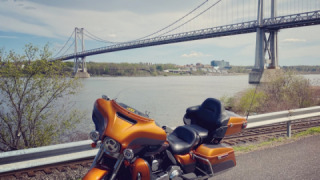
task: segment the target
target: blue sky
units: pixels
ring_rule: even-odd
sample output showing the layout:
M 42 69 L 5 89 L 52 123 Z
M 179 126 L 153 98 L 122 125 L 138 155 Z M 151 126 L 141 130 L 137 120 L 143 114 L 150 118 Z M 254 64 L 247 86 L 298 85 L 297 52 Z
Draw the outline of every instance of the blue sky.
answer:
M 119 0 L 115 1 L 97 0 L 93 1 L 83 0 L 57 0 L 53 1 L 33 0 L 0 0 L 0 48 L 3 47 L 7 50 L 12 50 L 22 53 L 25 44 L 30 43 L 40 46 L 49 43 L 54 55 L 60 50 L 76 27 L 84 28 L 91 33 L 105 40 L 120 42 L 132 40 L 139 38 L 154 32 L 168 25 L 186 14 L 203 2 L 204 0 L 131 0 Z M 254 61 L 255 41 L 255 33 L 247 34 L 193 41 L 181 43 L 123 51 L 87 57 L 87 61 L 111 62 L 129 62 L 136 63 L 141 62 L 187 64 L 200 62 L 208 65 L 211 60 L 227 60 L 233 65 L 253 65 Z M 279 34 L 279 62 L 280 66 L 297 65 L 319 65 L 320 59 L 320 25 L 281 30 Z M 177 32 L 188 31 L 194 29 L 199 29 L 215 25 L 220 25 L 224 22 L 235 23 L 239 21 L 238 17 L 246 11 L 250 11 L 245 18 L 252 21 L 256 16 L 254 10 L 255 0 L 244 0 L 251 5 L 245 5 L 236 0 L 222 0 L 218 5 L 232 7 L 233 12 L 227 12 L 229 16 L 220 15 L 217 19 L 216 15 L 224 13 L 218 8 L 213 8 L 194 22 L 190 23 L 185 27 L 178 29 Z M 288 0 L 279 0 L 279 14 L 292 13 L 301 9 L 301 0 L 291 0 L 293 8 L 281 9 L 282 5 L 285 6 Z M 320 9 L 320 3 L 315 0 L 307 0 L 305 5 L 307 10 Z M 86 39 L 85 43 L 86 49 L 96 48 L 108 45 Z M 205 9 L 218 0 L 209 0 L 207 4 L 201 8 Z M 213 24 L 219 22 L 221 24 Z

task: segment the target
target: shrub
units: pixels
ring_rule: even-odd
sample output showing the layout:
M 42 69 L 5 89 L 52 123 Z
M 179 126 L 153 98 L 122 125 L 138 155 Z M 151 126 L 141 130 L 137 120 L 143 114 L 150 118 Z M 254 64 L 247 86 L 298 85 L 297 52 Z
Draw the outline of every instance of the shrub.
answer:
M 225 98 L 224 96 L 221 100 L 234 111 L 240 114 L 244 115 L 249 111 L 255 113 L 264 113 L 277 111 L 307 107 L 317 105 L 319 104 L 319 98 L 320 92 L 319 88 L 312 87 L 310 82 L 303 77 L 292 72 L 280 72 L 272 75 L 273 76 L 268 77 L 269 81 L 268 83 L 263 83 L 255 88 L 251 88 L 244 91 L 240 93 L 233 97 Z

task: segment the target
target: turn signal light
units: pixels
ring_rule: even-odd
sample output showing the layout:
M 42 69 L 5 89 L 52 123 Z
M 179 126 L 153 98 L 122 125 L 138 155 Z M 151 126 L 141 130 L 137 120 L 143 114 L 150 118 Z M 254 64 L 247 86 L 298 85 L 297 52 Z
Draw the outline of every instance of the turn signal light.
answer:
M 91 145 L 92 148 L 94 148 L 98 145 L 97 144 L 93 142 Z
M 243 129 L 247 127 L 247 122 L 244 122 L 242 126 L 242 130 Z

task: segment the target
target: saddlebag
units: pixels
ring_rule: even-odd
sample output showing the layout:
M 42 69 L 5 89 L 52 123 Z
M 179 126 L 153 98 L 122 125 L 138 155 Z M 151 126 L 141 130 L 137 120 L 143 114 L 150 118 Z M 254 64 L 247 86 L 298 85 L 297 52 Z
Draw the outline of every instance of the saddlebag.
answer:
M 211 144 L 203 144 L 198 147 L 194 153 L 194 156 L 197 161 L 197 166 L 209 174 L 215 173 L 213 174 L 215 174 L 231 168 L 235 166 L 236 164 L 235 156 L 233 148 L 228 146 L 225 144 L 219 144 L 215 145 Z

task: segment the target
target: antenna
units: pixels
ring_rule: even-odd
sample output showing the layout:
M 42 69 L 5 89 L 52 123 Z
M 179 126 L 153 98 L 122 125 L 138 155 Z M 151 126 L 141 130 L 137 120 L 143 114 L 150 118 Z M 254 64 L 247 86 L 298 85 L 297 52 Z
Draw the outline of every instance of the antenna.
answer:
M 249 108 L 247 112 L 246 118 L 247 120 L 249 115 L 253 102 L 254 98 L 256 94 L 257 89 L 260 84 L 261 79 L 263 71 L 262 73 L 260 73 L 259 81 L 255 88 L 254 94 L 253 94 Z

